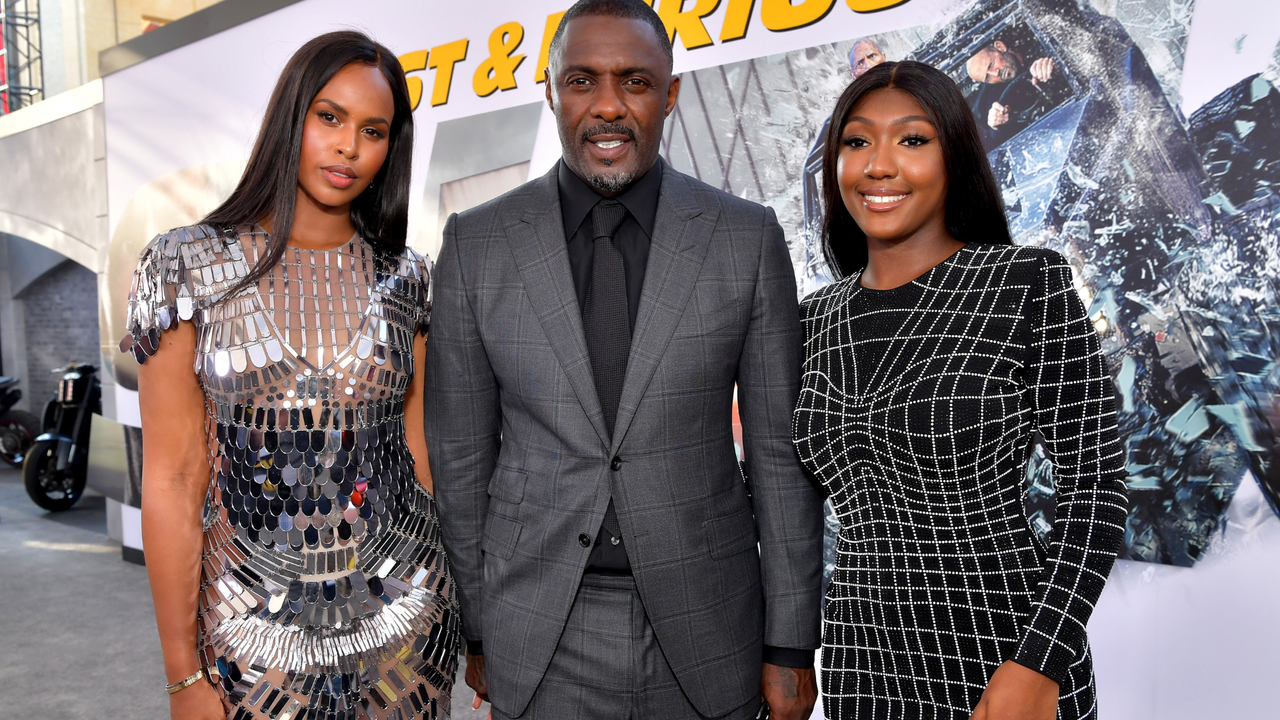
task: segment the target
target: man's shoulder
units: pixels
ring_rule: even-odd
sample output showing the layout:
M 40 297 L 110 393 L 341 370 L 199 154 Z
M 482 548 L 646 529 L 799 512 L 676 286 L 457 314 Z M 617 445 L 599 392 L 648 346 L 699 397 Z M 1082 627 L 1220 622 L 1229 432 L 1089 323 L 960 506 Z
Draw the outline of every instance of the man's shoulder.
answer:
M 481 235 L 487 237 L 501 233 L 502 229 L 513 221 L 525 216 L 536 205 L 538 196 L 546 193 L 548 178 L 544 176 L 529 181 L 492 199 L 456 214 L 451 218 L 454 222 L 454 231 L 459 237 Z
M 664 184 L 669 179 L 685 186 L 673 195 L 700 208 L 713 208 L 717 210 L 721 218 L 730 222 L 753 223 L 757 228 L 763 221 L 768 211 L 767 207 L 710 185 L 694 177 L 678 171 L 668 164 L 664 169 Z

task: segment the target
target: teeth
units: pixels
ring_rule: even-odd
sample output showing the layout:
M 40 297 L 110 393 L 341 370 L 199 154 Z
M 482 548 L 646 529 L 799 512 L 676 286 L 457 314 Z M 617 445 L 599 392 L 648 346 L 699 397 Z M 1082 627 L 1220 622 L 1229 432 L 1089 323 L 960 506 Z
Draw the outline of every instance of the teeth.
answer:
M 867 201 L 873 204 L 887 204 L 901 200 L 907 197 L 907 195 L 891 196 L 882 196 L 864 195 Z
M 620 146 L 624 142 L 619 140 L 615 140 L 611 141 L 598 141 L 594 143 L 602 149 L 609 149 Z

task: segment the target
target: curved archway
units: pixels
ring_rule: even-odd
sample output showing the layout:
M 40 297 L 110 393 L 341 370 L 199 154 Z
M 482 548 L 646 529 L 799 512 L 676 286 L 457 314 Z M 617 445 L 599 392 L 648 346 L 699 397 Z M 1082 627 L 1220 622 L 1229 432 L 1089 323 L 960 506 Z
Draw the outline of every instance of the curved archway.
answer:
M 5 210 L 0 210 L 0 232 L 25 239 L 59 253 L 96 273 L 101 272 L 103 263 L 100 259 L 99 250 L 92 243 L 37 220 Z

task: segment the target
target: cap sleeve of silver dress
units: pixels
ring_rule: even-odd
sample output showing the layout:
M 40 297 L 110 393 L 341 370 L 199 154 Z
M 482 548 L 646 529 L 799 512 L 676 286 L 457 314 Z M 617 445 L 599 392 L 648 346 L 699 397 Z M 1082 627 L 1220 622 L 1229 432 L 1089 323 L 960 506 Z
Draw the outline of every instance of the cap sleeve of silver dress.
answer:
M 179 289 L 183 272 L 178 229 L 155 236 L 142 252 L 130 288 L 126 322 L 127 334 L 120 343 L 121 353 L 132 354 L 140 365 L 159 348 L 159 336 L 166 330 L 176 327 L 181 315 L 185 312 L 185 319 L 192 319 L 192 299 L 188 293 L 183 297 L 181 309 L 178 302 Z
M 224 242 L 214 228 L 204 224 L 178 228 L 156 236 L 142 252 L 131 286 L 126 320 L 127 334 L 120 344 L 120 352 L 132 354 L 141 365 L 158 350 L 160 336 L 164 331 L 175 328 L 180 320 L 193 320 L 201 308 L 207 306 L 212 298 L 249 271 L 239 246 Z

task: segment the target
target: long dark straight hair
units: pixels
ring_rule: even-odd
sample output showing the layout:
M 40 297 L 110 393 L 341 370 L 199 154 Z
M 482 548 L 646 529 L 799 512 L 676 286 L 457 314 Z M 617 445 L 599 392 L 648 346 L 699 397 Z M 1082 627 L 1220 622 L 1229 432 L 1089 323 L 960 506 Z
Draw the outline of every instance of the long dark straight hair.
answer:
M 273 91 L 244 174 L 230 197 L 202 221 L 217 228 L 271 220 L 272 230 L 266 251 L 247 277 L 230 290 L 228 294 L 255 283 L 281 260 L 289 239 L 295 206 L 304 122 L 314 98 L 339 70 L 354 63 L 378 68 L 390 86 L 394 105 L 387 158 L 369 187 L 352 202 L 349 216 L 358 233 L 380 252 L 397 254 L 405 250 L 413 137 L 412 111 L 404 72 L 395 54 L 359 31 L 339 31 L 318 36 L 302 46 L 288 61 Z
M 837 167 L 844 126 L 854 107 L 869 94 L 877 90 L 895 88 L 912 96 L 925 111 L 937 131 L 949 183 L 945 207 L 945 227 L 952 237 L 966 243 L 1013 245 L 999 188 L 985 153 L 974 117 L 964 97 L 952 79 L 932 66 L 913 61 L 885 62 L 872 68 L 850 84 L 837 101 L 829 124 L 823 158 L 822 195 L 825 209 L 822 227 L 823 252 L 829 268 L 837 280 L 865 269 L 868 258 L 866 235 L 853 219 L 841 196 Z

